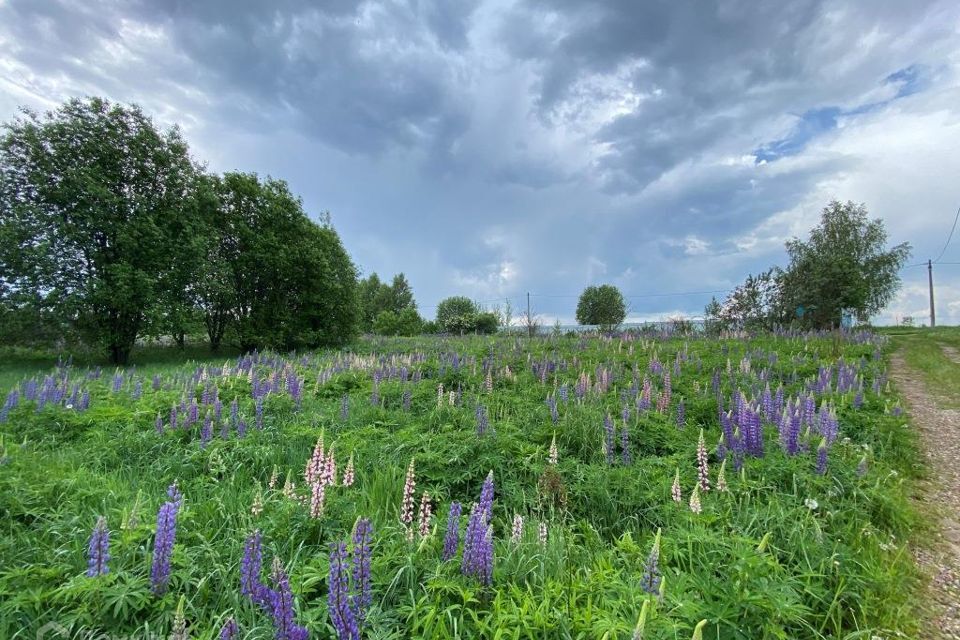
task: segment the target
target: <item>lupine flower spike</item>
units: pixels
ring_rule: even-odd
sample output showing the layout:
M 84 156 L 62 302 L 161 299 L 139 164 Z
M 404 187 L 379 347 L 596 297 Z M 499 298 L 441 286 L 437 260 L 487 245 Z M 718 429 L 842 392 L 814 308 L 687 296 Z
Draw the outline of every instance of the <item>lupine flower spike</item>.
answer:
M 422 537 L 427 537 L 430 532 L 430 521 L 432 513 L 432 506 L 429 492 L 425 491 L 422 493 L 419 512 L 419 535 Z
M 546 522 L 541 521 L 538 526 L 538 541 L 541 546 L 546 546 L 548 539 L 548 530 Z
M 352 572 L 354 592 L 353 603 L 354 614 L 360 627 L 364 625 L 367 610 L 372 601 L 370 569 L 372 533 L 372 526 L 368 518 L 360 518 L 357 522 L 353 536 L 352 557 Z
M 343 483 L 343 487 L 349 487 L 353 485 L 355 475 L 354 466 L 353 453 L 351 453 L 348 462 L 347 466 L 344 472 Z
M 644 565 L 644 570 L 641 582 L 641 588 L 647 593 L 651 595 L 657 595 L 659 590 L 662 577 L 659 565 L 660 553 L 661 530 L 658 529 L 650 552 Z
M 168 496 L 170 500 L 164 503 L 158 512 L 152 565 L 151 570 L 151 583 L 153 592 L 157 595 L 161 595 L 166 591 L 169 580 L 172 553 L 176 535 L 176 528 L 178 512 L 182 501 L 182 497 L 175 483 L 168 488 Z
M 234 618 L 229 617 L 221 629 L 220 636 L 219 635 L 220 640 L 236 640 L 239 636 L 239 631 L 238 626 Z
M 558 461 L 558 451 L 556 441 L 556 437 L 554 433 L 549 451 L 548 463 L 553 466 L 557 465 Z
M 698 479 L 700 490 L 705 492 L 710 490 L 708 459 L 703 431 L 701 428 L 699 436 L 697 448 Z
M 110 533 L 107 527 L 106 520 L 103 516 L 99 516 L 96 525 L 92 532 L 88 546 L 88 568 L 86 574 L 89 577 L 95 577 L 107 574 L 109 570 L 108 564 L 110 557 L 109 553 Z
M 718 491 L 723 492 L 728 491 L 728 486 L 725 477 L 725 471 L 726 459 L 724 459 L 721 464 L 721 466 L 718 473 L 716 487 Z
M 693 633 L 692 640 L 703 640 L 703 629 L 708 621 L 706 620 L 701 620 L 696 626 Z
M 512 527 L 511 542 L 515 544 L 519 543 L 522 538 L 524 521 L 522 515 L 518 514 L 515 514 L 513 521 Z
M 412 541 L 414 532 L 412 526 L 414 514 L 414 494 L 416 485 L 415 478 L 415 463 L 412 458 L 407 470 L 403 492 L 400 519 L 407 531 L 407 537 L 408 541 Z
M 189 636 L 184 611 L 185 597 L 181 594 L 175 614 L 170 637 L 169 635 L 170 640 L 189 640 Z
M 329 569 L 328 611 L 339 640 L 359 640 L 359 629 L 353 609 L 350 605 L 349 590 L 349 572 L 347 567 L 346 550 L 344 543 L 333 543 L 331 547 Z
M 455 501 L 451 503 L 448 515 L 447 528 L 444 540 L 444 545 L 442 559 L 446 561 L 451 559 L 456 555 L 459 544 L 459 522 L 462 512 L 462 505 Z
M 690 509 L 693 513 L 698 514 L 702 512 L 702 507 L 699 492 L 699 485 L 695 485 L 692 493 L 691 494 L 689 505 Z
M 643 640 L 645 625 L 648 614 L 650 599 L 645 599 L 642 605 L 640 614 L 632 636 L 632 640 Z
M 682 502 L 682 497 L 680 481 L 679 476 L 679 469 L 677 469 L 675 475 L 671 491 L 672 499 L 678 503 Z

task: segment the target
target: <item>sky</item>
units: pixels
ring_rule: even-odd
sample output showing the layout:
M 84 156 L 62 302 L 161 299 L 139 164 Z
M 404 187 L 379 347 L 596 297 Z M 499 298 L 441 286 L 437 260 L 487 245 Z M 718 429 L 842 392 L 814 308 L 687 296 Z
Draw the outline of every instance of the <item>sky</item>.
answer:
M 532 310 L 546 323 L 572 321 L 578 295 L 586 285 L 612 283 L 627 295 L 630 321 L 702 315 L 704 304 L 758 271 L 786 263 L 784 240 L 807 234 L 830 199 L 862 203 L 886 225 L 890 243 L 910 242 L 915 264 L 940 254 L 960 203 L 960 2 L 911 0 L 753 2 L 734 0 L 390 0 L 386 1 L 304 0 L 0 0 L 0 121 L 9 122 L 22 106 L 44 111 L 73 96 L 100 96 L 141 105 L 161 126 L 180 125 L 195 157 L 213 171 L 246 171 L 285 179 L 314 218 L 326 210 L 363 275 L 406 273 L 423 316 L 432 317 L 439 299 L 463 294 L 490 306 L 511 304 L 516 316 L 531 292 Z M 934 268 L 938 324 L 960 324 L 960 263 L 960 237 L 959 232 Z M 927 322 L 927 268 L 905 268 L 901 293 L 875 321 L 892 324 L 908 316 Z

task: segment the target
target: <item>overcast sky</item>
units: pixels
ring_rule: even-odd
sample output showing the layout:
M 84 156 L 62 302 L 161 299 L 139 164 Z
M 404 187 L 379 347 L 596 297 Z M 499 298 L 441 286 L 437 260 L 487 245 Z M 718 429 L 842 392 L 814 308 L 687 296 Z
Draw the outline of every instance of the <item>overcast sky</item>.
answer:
M 634 319 L 700 314 L 710 295 L 659 295 L 729 289 L 750 273 L 784 262 L 783 240 L 806 234 L 829 199 L 855 200 L 885 221 L 892 243 L 910 241 L 915 263 L 940 253 L 960 201 L 960 3 L 896 0 L 755 2 L 741 1 L 428 0 L 365 2 L 350 0 L 178 0 L 106 1 L 0 0 L 0 120 L 9 121 L 21 105 L 45 110 L 72 96 L 98 95 L 143 106 L 161 125 L 180 124 L 195 156 L 216 171 L 252 171 L 286 179 L 313 217 L 326 209 L 362 272 L 407 273 L 423 315 L 432 318 L 435 304 L 448 294 L 525 305 L 526 291 L 546 321 L 572 319 L 577 295 L 587 284 L 615 283 L 628 297 Z M 905 315 L 927 318 L 926 268 L 905 269 L 903 292 L 879 320 L 888 322 Z M 940 322 L 960 324 L 960 264 L 935 267 Z M 960 263 L 960 235 L 942 259 Z

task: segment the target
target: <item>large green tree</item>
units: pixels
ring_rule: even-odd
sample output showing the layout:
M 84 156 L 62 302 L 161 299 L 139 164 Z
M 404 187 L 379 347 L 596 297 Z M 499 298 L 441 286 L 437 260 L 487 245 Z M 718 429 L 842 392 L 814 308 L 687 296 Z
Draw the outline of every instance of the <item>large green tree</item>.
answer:
M 626 316 L 626 307 L 624 299 L 620 291 L 612 285 L 606 284 L 598 286 L 588 286 L 582 293 L 579 299 L 576 311 L 576 318 L 578 323 L 586 325 L 598 325 L 603 331 L 608 331 L 622 323 Z
M 910 254 L 910 246 L 906 242 L 887 249 L 887 233 L 881 220 L 869 218 L 865 205 L 832 201 L 824 208 L 819 225 L 812 230 L 806 241 L 795 238 L 785 243 L 791 261 L 783 276 L 783 306 L 799 315 L 801 323 L 818 328 L 839 326 L 842 311 L 849 308 L 860 321 L 865 321 L 888 304 L 900 286 L 899 272 Z
M 119 105 L 95 98 L 86 100 L 74 99 L 43 115 L 29 111 L 5 126 L 0 143 L 0 288 L 10 295 L 29 293 L 40 305 L 76 328 L 86 341 L 104 346 L 113 362 L 125 363 L 136 340 L 152 317 L 159 313 L 164 288 L 185 284 L 176 280 L 177 246 L 197 230 L 186 207 L 196 171 L 178 129 L 159 130 L 139 107 Z
M 208 230 L 196 291 L 197 304 L 202 310 L 211 345 L 216 348 L 227 335 L 243 350 L 265 347 L 288 348 L 340 343 L 355 333 L 358 318 L 356 270 L 328 218 L 318 225 L 304 214 L 300 200 L 293 195 L 284 181 L 243 173 L 226 173 L 222 177 L 208 176 L 198 197 Z
M 375 271 L 359 283 L 360 326 L 363 331 L 368 332 L 383 333 L 382 329 L 392 326 L 393 318 L 398 318 L 406 312 L 405 316 L 407 320 L 412 320 L 417 308 L 410 285 L 402 272 L 395 275 L 389 285 L 381 280 Z M 377 322 L 384 312 L 389 312 L 393 316 L 385 316 L 383 321 Z M 408 323 L 403 326 L 407 329 L 412 326 Z
M 478 306 L 469 298 L 461 296 L 453 296 L 442 300 L 438 305 L 436 313 L 436 322 L 440 331 L 455 334 L 460 334 L 475 331 L 477 316 L 480 312 Z

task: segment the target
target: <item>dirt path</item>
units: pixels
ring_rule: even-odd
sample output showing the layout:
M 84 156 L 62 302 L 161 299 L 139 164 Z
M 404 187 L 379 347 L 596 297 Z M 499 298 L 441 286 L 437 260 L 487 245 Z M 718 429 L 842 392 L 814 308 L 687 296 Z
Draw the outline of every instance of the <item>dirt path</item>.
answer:
M 941 638 L 960 639 L 960 411 L 940 408 L 935 399 L 924 387 L 921 376 L 907 366 L 901 352 L 897 352 L 892 359 L 890 375 L 907 403 L 913 423 L 921 435 L 923 449 L 931 469 L 930 485 L 925 493 L 925 499 L 929 500 L 929 511 L 935 513 L 940 519 L 937 536 L 931 549 L 918 549 L 915 554 L 921 566 L 932 578 L 929 591 L 936 616 L 932 622 L 931 636 L 939 630 Z
M 943 352 L 947 358 L 956 364 L 960 364 L 960 351 L 949 345 L 941 344 L 940 346 Z

